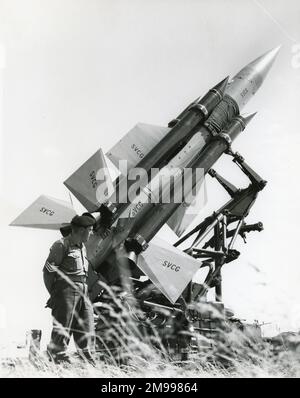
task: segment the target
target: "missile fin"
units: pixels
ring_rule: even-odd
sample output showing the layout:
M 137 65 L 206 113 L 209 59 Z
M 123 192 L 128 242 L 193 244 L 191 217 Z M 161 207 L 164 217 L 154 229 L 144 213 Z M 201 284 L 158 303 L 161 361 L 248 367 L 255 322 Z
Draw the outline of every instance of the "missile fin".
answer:
M 139 123 L 134 127 L 105 154 L 119 170 L 123 175 L 127 174 L 120 168 L 119 161 L 127 160 L 127 171 L 136 166 L 142 159 L 146 155 L 160 142 L 165 135 L 169 132 L 170 128 L 148 124 Z
M 181 236 L 195 219 L 207 203 L 207 190 L 205 178 L 203 178 L 203 182 L 197 186 L 197 193 L 196 197 L 192 200 L 188 200 L 182 203 L 178 208 L 167 221 L 167 224 L 179 238 Z
M 76 213 L 72 205 L 68 202 L 56 199 L 45 195 L 42 195 L 35 201 L 17 217 L 14 221 L 10 223 L 10 226 L 20 226 L 34 228 L 54 230 L 59 230 L 59 228 L 65 224 L 69 223 Z
M 137 265 L 150 279 L 157 288 L 174 304 L 182 293 L 195 274 L 199 269 L 201 265 L 200 261 L 195 259 L 178 249 L 164 241 L 155 237 L 149 244 L 148 248 L 138 256 Z
M 100 149 L 93 155 L 79 168 L 63 183 L 89 212 L 98 211 L 100 205 L 113 193 L 113 186 L 111 177 L 107 167 L 105 158 L 101 149 Z
M 129 213 L 127 218 L 119 218 L 116 225 L 115 230 L 113 234 L 113 248 L 116 248 L 127 238 L 134 223 L 134 217 L 132 217 L 132 212 L 130 208 Z

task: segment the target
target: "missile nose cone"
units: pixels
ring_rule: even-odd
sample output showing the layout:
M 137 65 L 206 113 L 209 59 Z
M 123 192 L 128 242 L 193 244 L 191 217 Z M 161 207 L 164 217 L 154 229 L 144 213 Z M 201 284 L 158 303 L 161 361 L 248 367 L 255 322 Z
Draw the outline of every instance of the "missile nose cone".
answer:
M 260 76 L 261 82 L 262 83 L 267 75 L 273 64 L 280 50 L 281 46 L 281 45 L 265 53 L 247 65 L 257 72 L 255 73 Z
M 240 71 L 229 83 L 227 87 L 226 93 L 230 96 L 236 101 L 238 105 L 240 110 L 245 106 L 248 101 L 253 97 L 264 81 L 275 60 L 277 56 L 281 46 L 279 46 L 265 53 L 251 62 Z

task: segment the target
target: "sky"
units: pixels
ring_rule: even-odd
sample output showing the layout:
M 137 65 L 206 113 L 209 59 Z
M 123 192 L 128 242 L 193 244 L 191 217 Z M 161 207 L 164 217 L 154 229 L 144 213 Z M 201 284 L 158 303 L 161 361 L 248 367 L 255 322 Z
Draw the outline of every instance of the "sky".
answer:
M 232 148 L 241 153 L 249 164 L 269 182 L 259 197 L 248 219 L 249 223 L 264 222 L 264 232 L 249 234 L 247 246 L 238 240 L 236 248 L 241 251 L 241 258 L 223 268 L 224 303 L 243 319 L 268 323 L 269 333 L 290 330 L 300 330 L 300 266 L 297 251 L 299 240 L 298 236 L 300 192 L 298 184 L 300 135 L 299 130 L 300 76 L 300 5 L 299 1 L 267 0 L 88 0 L 0 0 L 0 243 L 1 251 L 0 272 L 2 284 L 0 291 L 0 335 L 3 340 L 24 338 L 26 330 L 38 328 L 44 331 L 44 341 L 48 339 L 51 323 L 50 311 L 43 307 L 48 297 L 42 281 L 42 269 L 50 246 L 59 236 L 57 232 L 9 227 L 9 223 L 41 194 L 69 201 L 69 194 L 62 182 L 100 147 L 106 152 L 139 121 L 164 126 L 192 101 L 228 75 L 232 76 L 248 63 L 268 50 L 281 44 L 282 48 L 274 65 L 260 90 L 244 109 L 244 113 L 259 112 Z M 229 199 L 217 182 L 207 177 L 208 202 L 199 215 L 198 222 Z M 213 168 L 240 187 L 246 186 L 248 181 L 228 157 L 223 156 Z M 164 229 L 161 234 L 172 243 L 174 236 Z M 75 210 L 82 211 L 75 200 Z

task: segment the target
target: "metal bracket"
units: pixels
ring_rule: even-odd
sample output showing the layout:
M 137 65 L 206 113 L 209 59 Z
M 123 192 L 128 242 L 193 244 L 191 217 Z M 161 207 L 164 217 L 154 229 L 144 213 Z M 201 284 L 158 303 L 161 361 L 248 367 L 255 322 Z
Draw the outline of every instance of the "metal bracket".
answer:
M 233 157 L 233 162 L 237 164 L 244 173 L 250 180 L 252 184 L 256 186 L 258 190 L 262 190 L 268 182 L 265 180 L 252 169 L 245 161 L 244 157 L 239 154 L 238 152 L 234 152 L 230 150 L 226 152 L 228 153 L 227 154 Z
M 208 117 L 209 113 L 207 109 L 204 105 L 200 103 L 197 103 L 190 106 L 189 110 L 194 109 L 201 112 L 205 117 L 206 118 Z

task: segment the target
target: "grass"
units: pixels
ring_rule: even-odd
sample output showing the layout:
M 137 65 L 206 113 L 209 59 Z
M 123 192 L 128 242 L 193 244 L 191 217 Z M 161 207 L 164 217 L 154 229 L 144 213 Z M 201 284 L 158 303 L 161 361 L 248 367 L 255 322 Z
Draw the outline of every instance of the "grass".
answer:
M 270 377 L 274 378 L 295 377 L 300 377 L 300 373 L 299 358 L 296 358 L 292 355 L 287 354 L 275 360 L 271 358 L 265 358 L 257 363 L 249 361 L 236 361 L 230 369 L 217 364 L 203 364 L 194 360 L 179 364 L 174 364 L 162 361 L 141 364 L 133 359 L 128 365 L 116 366 L 99 361 L 96 368 L 82 362 L 74 360 L 73 364 L 57 365 L 50 364 L 45 360 L 41 360 L 34 364 L 26 359 L 2 360 L 0 377 L 9 378 L 73 378 L 84 378 L 88 377 L 97 378 L 179 378 L 183 377 L 190 378 L 242 378 L 246 377 L 255 378 Z
M 75 355 L 71 356 L 72 363 L 56 365 L 50 362 L 45 353 L 39 353 L 34 359 L 24 358 L 2 358 L 0 368 L 0 377 L 11 378 L 84 378 L 88 377 L 97 378 L 182 378 L 242 378 L 246 377 L 255 378 L 280 378 L 291 377 L 296 378 L 300 377 L 300 356 L 298 351 L 286 349 L 282 345 L 275 353 L 269 343 L 263 342 L 257 346 L 252 344 L 252 346 L 239 344 L 231 345 L 231 350 L 228 349 L 228 341 L 226 348 L 218 343 L 213 350 L 205 354 L 191 354 L 189 360 L 182 362 L 175 362 L 166 357 L 162 357 L 156 350 L 140 342 L 139 349 L 134 352 L 131 348 L 131 356 L 127 358 L 126 364 L 117 364 L 110 360 L 98 359 L 96 368 L 84 362 Z
M 188 333 L 193 337 L 195 351 L 190 354 L 187 361 L 176 360 L 165 349 L 158 331 L 160 327 L 153 327 L 153 321 L 149 322 L 145 319 L 145 312 L 127 305 L 114 295 L 114 305 L 106 304 L 97 309 L 98 315 L 98 339 L 105 343 L 112 343 L 106 351 L 106 357 L 96 358 L 96 367 L 84 362 L 75 354 L 71 355 L 71 364 L 63 364 L 57 365 L 50 362 L 46 354 L 38 351 L 30 358 L 17 356 L 0 359 L 0 377 L 11 378 L 84 378 L 88 377 L 97 378 L 239 378 L 247 377 L 254 378 L 266 377 L 271 378 L 300 377 L 300 334 L 286 335 L 276 344 L 253 335 L 248 335 L 235 326 L 228 328 L 220 327 L 214 338 L 200 335 L 191 329 Z M 160 323 L 164 318 L 168 321 L 163 325 L 163 330 L 167 330 L 167 323 L 179 339 L 181 331 L 177 328 L 176 320 L 172 314 L 163 310 L 157 318 Z M 215 322 L 223 318 L 213 307 L 208 317 Z M 206 310 L 202 303 L 198 309 L 203 315 Z M 119 347 L 119 355 L 111 348 Z

